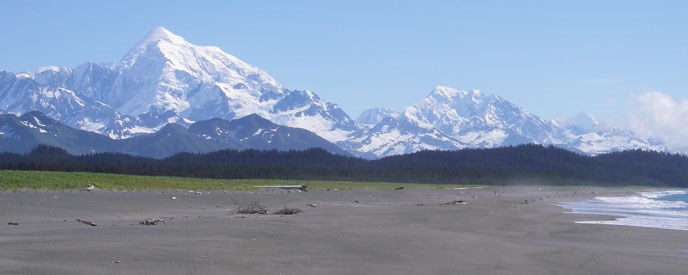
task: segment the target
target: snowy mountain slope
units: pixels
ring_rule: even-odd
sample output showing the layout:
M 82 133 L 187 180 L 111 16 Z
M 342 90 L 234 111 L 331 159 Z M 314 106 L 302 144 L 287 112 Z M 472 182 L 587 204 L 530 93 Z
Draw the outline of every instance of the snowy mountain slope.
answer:
M 47 71 L 43 71 L 34 76 L 26 73 L 15 74 L 0 71 L 0 109 L 4 113 L 12 113 L 19 114 L 35 110 L 44 113 L 50 117 L 71 125 L 81 125 L 84 129 L 96 131 L 109 120 L 118 114 L 105 104 L 84 97 L 65 87 L 46 85 L 40 83 L 51 83 L 64 80 L 64 75 L 52 78 L 46 78 Z
M 177 113 L 192 116 L 201 108 L 215 100 L 222 99 L 229 107 L 245 106 L 237 111 L 253 113 L 248 108 L 268 105 L 275 98 L 283 95 L 280 85 L 267 73 L 232 56 L 215 47 L 196 46 L 163 28 L 156 28 L 130 50 L 116 66 L 115 70 L 121 72 L 111 93 L 118 96 L 108 101 L 115 103 L 112 106 L 122 113 L 133 115 L 149 112 L 153 110 L 171 110 Z
M 360 157 L 369 158 L 377 158 L 387 156 L 405 154 L 422 150 L 452 150 L 469 146 L 433 128 L 423 128 L 403 117 L 396 118 L 390 117 L 386 117 L 369 129 L 364 129 L 352 135 L 351 139 L 336 144 Z

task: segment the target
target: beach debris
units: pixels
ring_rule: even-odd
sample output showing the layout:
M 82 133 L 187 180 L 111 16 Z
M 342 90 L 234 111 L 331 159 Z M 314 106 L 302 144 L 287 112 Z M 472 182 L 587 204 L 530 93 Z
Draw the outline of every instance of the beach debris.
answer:
M 291 208 L 285 207 L 285 208 L 278 210 L 273 213 L 276 215 L 295 215 L 304 212 L 300 209 L 298 208 Z
M 424 206 L 427 204 L 419 203 L 418 204 L 414 204 L 414 206 Z
M 76 219 L 76 221 L 78 221 L 80 223 L 92 226 L 98 226 L 98 225 L 91 221 L 84 220 L 80 219 Z
M 175 200 L 178 198 L 175 196 L 170 197 L 171 200 Z
M 354 200 L 355 203 L 360 203 L 360 201 L 358 200 Z
M 305 205 L 308 206 L 312 208 L 316 208 L 317 206 L 317 204 L 311 203 Z
M 271 190 L 280 189 L 284 190 L 291 191 L 295 190 L 299 192 L 306 192 L 307 190 L 307 186 L 305 185 L 274 185 L 270 186 L 253 186 L 256 188 L 266 190 Z
M 164 219 L 158 218 L 149 218 L 142 221 L 139 221 L 139 224 L 144 225 L 157 225 L 158 223 L 162 223 L 166 225 L 167 225 L 166 221 Z
M 405 187 L 402 186 L 394 188 L 394 190 L 403 190 L 404 188 Z
M 9 222 L 6 224 L 11 225 L 15 225 L 16 226 L 20 224 L 16 222 Z
M 242 205 L 240 205 L 235 211 L 236 214 L 256 214 L 263 215 L 268 214 L 269 210 L 259 203 L 257 202 L 253 202 L 248 204 Z
M 89 186 L 83 190 L 90 192 L 94 191 L 96 188 L 93 184 L 89 184 Z
M 455 205 L 466 204 L 466 202 L 462 200 L 456 200 L 452 201 L 439 204 L 441 205 Z

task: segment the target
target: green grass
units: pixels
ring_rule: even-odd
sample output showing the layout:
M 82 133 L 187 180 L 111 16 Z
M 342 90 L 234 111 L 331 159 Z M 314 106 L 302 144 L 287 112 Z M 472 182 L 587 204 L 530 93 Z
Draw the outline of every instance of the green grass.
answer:
M 448 185 L 401 183 L 365 182 L 322 181 L 286 180 L 244 179 L 228 180 L 173 177 L 140 176 L 98 173 L 64 172 L 30 171 L 0 170 L 0 191 L 9 190 L 36 189 L 56 190 L 81 189 L 91 184 L 101 189 L 122 190 L 170 190 L 174 189 L 193 190 L 256 191 L 258 185 L 295 185 L 302 184 L 307 185 L 309 189 L 328 189 L 326 188 L 345 190 L 355 189 L 359 190 L 392 189 L 400 186 L 411 189 L 446 189 L 458 187 L 472 187 L 467 185 Z

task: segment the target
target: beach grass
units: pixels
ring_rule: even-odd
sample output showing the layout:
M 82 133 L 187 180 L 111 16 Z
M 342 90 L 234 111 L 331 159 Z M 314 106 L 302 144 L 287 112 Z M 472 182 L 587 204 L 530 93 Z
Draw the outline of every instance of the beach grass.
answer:
M 34 171 L 0 170 L 0 191 L 30 189 L 59 190 L 82 189 L 92 185 L 99 189 L 120 190 L 172 190 L 176 189 L 187 190 L 212 190 L 235 191 L 255 191 L 259 189 L 255 186 L 272 185 L 307 185 L 309 189 L 369 190 L 392 189 L 400 187 L 411 189 L 448 189 L 460 187 L 475 187 L 471 185 L 447 185 L 403 183 L 331 181 L 256 179 L 207 179 L 176 177 L 144 176 L 98 173 Z

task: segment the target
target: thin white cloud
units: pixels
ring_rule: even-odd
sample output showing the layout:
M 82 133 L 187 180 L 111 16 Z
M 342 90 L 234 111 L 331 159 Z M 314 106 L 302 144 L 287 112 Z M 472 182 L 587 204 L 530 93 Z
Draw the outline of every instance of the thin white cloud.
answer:
M 645 137 L 658 139 L 664 142 L 671 151 L 677 151 L 688 152 L 688 99 L 675 99 L 664 93 L 652 91 L 644 93 L 635 98 L 634 109 L 628 114 L 628 126 L 636 133 Z

